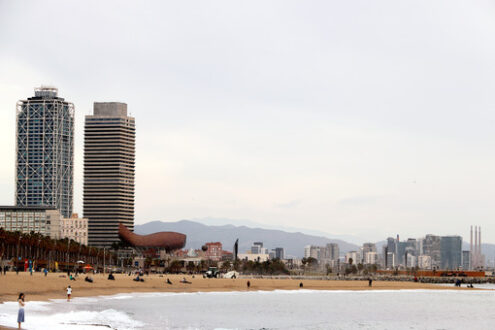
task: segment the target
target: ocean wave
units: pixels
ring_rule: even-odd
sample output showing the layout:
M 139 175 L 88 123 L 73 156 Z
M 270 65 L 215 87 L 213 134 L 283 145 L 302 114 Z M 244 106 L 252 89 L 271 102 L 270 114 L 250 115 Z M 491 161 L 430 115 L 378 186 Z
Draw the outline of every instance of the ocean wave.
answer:
M 26 321 L 23 325 L 29 329 L 92 329 L 104 327 L 112 329 L 138 329 L 143 327 L 145 323 L 132 319 L 128 314 L 112 309 L 108 309 L 101 311 L 70 311 L 66 313 L 44 314 L 40 313 L 32 314 L 26 313 Z M 16 326 L 16 313 L 0 313 L 0 324 L 8 326 Z

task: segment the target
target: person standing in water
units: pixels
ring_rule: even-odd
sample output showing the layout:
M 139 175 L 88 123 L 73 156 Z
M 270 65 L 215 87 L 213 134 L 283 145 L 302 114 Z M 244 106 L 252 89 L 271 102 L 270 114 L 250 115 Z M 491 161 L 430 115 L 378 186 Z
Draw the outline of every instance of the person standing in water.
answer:
M 25 303 L 24 299 L 25 297 L 23 293 L 20 293 L 19 295 L 18 302 L 19 306 L 17 322 L 18 322 L 18 329 L 21 329 L 21 323 L 25 321 L 24 318 L 24 309 Z
M 70 302 L 72 290 L 71 286 L 69 285 L 67 288 L 67 301 Z

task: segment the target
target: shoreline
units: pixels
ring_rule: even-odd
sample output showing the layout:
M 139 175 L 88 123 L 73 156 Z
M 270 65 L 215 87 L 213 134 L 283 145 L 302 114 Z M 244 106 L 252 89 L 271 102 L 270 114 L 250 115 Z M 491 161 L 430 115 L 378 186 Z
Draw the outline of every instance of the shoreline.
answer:
M 64 275 L 60 273 L 51 273 L 46 278 L 43 274 L 37 273 L 31 276 L 27 273 L 10 273 L 5 276 L 0 274 L 0 303 L 11 301 L 16 301 L 20 292 L 25 293 L 27 301 L 48 301 L 52 299 L 66 299 L 66 288 L 69 284 L 73 289 L 73 298 L 109 295 L 113 295 L 121 293 L 158 292 L 213 292 L 293 290 L 307 289 L 311 290 L 348 291 L 379 290 L 481 290 L 477 288 L 469 289 L 465 287 L 457 288 L 453 286 L 442 286 L 435 284 L 398 281 L 387 281 L 373 280 L 372 288 L 368 286 L 368 281 L 350 279 L 346 280 L 284 279 L 257 278 L 219 279 L 205 279 L 200 275 L 166 275 L 160 276 L 155 274 L 143 277 L 145 282 L 136 282 L 131 279 L 135 277 L 122 274 L 115 274 L 115 280 L 107 280 L 107 275 L 99 274 L 90 276 L 94 279 L 94 283 L 84 282 L 85 275 L 80 275 L 76 281 L 71 281 Z M 185 278 L 190 284 L 180 283 L 181 278 Z M 166 284 L 167 277 L 172 281 L 172 285 Z M 251 285 L 248 290 L 247 286 L 248 280 Z M 299 283 L 303 283 L 303 288 L 299 287 Z

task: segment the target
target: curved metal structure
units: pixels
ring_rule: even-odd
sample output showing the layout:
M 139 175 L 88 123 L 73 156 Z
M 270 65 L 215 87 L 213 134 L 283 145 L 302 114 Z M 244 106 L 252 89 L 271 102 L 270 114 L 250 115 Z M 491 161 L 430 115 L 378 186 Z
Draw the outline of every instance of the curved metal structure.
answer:
M 162 248 L 168 251 L 184 248 L 186 241 L 186 235 L 180 233 L 172 232 L 160 232 L 147 235 L 139 235 L 132 232 L 124 225 L 121 222 L 119 225 L 119 235 L 121 239 L 129 244 L 134 247 L 139 248 Z

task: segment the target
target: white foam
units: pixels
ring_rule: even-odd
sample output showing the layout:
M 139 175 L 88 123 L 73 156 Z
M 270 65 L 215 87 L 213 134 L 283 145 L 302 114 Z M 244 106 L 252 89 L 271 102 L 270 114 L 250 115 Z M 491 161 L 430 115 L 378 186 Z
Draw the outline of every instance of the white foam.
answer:
M 108 327 L 114 329 L 133 329 L 140 328 L 145 325 L 141 322 L 133 319 L 125 313 L 117 311 L 113 309 L 109 309 L 101 311 L 71 311 L 66 313 L 46 314 L 41 313 L 31 314 L 26 310 L 26 321 L 23 326 L 29 329 L 92 329 L 104 327 Z M 0 313 L 0 323 L 9 326 L 15 326 L 17 311 L 14 313 Z

